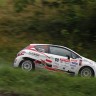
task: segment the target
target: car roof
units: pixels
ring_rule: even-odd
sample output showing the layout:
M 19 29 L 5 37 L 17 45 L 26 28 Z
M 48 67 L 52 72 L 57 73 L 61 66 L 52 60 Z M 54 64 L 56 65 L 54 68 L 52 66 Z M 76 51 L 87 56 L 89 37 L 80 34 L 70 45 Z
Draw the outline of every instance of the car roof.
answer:
M 51 44 L 29 44 L 32 45 L 53 45 Z

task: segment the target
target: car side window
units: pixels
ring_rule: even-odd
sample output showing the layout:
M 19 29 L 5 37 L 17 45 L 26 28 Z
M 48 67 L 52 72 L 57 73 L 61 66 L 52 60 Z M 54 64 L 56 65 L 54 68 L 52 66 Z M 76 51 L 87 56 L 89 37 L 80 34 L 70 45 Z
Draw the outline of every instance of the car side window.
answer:
M 50 53 L 55 55 L 64 56 L 66 57 L 69 56 L 71 57 L 71 51 L 68 50 L 64 48 L 52 46 L 50 46 Z
M 78 55 L 72 52 L 72 57 L 73 59 L 80 58 Z
M 48 45 L 39 45 L 35 46 L 36 50 L 40 52 L 43 52 L 48 53 L 49 47 Z

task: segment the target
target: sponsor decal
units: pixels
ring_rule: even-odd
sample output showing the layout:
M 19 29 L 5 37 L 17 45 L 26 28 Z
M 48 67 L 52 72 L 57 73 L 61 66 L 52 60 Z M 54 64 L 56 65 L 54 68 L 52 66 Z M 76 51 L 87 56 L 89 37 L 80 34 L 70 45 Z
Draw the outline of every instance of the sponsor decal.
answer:
M 70 66 L 76 67 L 78 64 L 77 62 L 71 62 Z
M 60 58 L 60 62 L 63 63 L 63 62 L 67 62 L 67 63 L 71 61 L 69 60 L 64 58 Z
M 71 60 L 70 65 L 71 67 L 72 65 L 72 68 L 77 66 L 78 64 L 78 60 Z
M 35 53 L 29 52 L 29 55 L 34 55 L 36 57 L 41 56 L 39 54 Z
M 47 56 L 44 52 L 39 52 L 34 48 L 31 49 L 31 50 L 42 54 L 47 57 L 49 58 L 51 57 Z
M 78 62 L 78 60 L 73 60 L 72 58 L 71 62 Z
M 71 64 L 75 65 L 79 64 L 76 62 L 71 62 Z

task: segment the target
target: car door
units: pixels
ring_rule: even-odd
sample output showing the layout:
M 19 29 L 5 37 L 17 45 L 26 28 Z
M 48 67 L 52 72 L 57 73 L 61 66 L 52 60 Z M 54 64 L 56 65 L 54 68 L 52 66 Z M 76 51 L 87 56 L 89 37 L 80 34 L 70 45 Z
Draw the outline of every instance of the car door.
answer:
M 63 47 L 55 46 L 50 46 L 50 51 L 49 52 L 52 58 L 53 58 L 52 67 L 55 68 L 66 71 L 72 71 L 76 66 L 75 67 L 76 63 L 78 66 L 79 62 L 79 59 L 75 58 L 77 57 L 72 58 L 72 55 L 74 55 L 73 52 Z
M 75 72 L 79 69 L 82 64 L 82 58 L 78 55 L 75 53 L 71 51 L 70 66 L 70 70 L 68 71 Z

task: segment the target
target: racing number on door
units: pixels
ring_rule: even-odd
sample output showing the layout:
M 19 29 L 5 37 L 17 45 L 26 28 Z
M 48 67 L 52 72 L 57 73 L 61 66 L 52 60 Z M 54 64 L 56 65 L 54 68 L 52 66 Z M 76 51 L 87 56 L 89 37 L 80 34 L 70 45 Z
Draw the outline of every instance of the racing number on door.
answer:
M 59 58 L 55 58 L 55 61 L 58 62 L 59 62 Z

